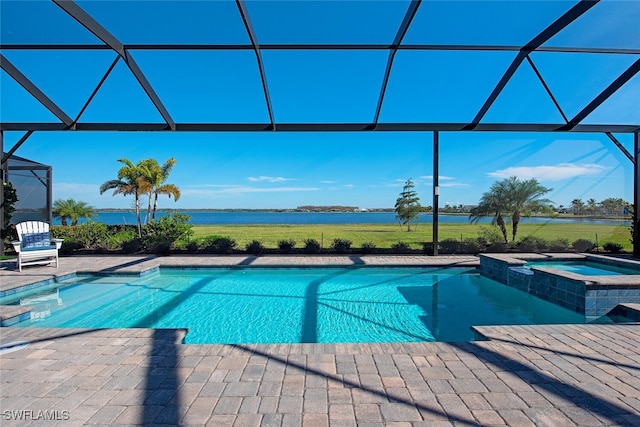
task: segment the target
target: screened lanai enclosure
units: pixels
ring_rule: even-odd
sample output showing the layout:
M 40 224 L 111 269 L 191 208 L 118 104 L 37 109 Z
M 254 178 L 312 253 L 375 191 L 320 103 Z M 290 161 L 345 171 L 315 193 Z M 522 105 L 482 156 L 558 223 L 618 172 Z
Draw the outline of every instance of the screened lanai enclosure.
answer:
M 569 141 L 562 154 L 594 140 L 608 151 L 589 162 L 607 173 L 623 170 L 615 187 L 625 189 L 635 207 L 633 220 L 637 225 L 640 188 L 640 1 L 436 1 L 422 0 L 366 1 L 2 1 L 0 5 L 0 59 L 1 73 L 0 148 L 7 152 L 2 163 L 28 146 L 49 147 L 55 139 L 61 155 L 66 155 L 62 135 L 82 134 L 86 144 L 105 132 L 134 144 L 150 144 L 147 134 L 256 134 L 273 134 L 263 142 L 272 143 L 282 134 L 363 134 L 371 140 L 366 149 L 377 149 L 379 132 L 406 135 L 428 147 L 429 158 L 416 158 L 428 174 L 433 211 L 433 239 L 437 243 L 439 202 L 449 183 L 440 166 L 452 156 L 462 158 L 470 149 L 485 143 L 487 134 L 501 140 L 537 140 L 537 135 Z M 639 227 L 635 226 L 634 255 L 640 255 Z M 205 150 L 216 151 L 215 135 Z M 613 159 L 611 165 L 600 165 L 607 156 Z M 517 155 L 524 159 L 531 151 L 523 150 Z
M 11 221 L 12 225 L 25 220 L 32 220 L 48 222 L 50 223 L 52 218 L 52 170 L 51 166 L 42 164 L 37 162 L 14 155 L 11 155 L 5 164 L 4 178 L 7 182 L 11 183 L 16 192 L 17 201 L 13 206 L 15 210 L 12 215 Z

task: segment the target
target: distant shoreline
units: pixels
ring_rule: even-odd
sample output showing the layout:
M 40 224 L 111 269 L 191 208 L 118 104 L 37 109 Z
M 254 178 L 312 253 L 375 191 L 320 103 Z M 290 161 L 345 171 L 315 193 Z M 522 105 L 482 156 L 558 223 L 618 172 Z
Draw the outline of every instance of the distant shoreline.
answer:
M 368 208 L 361 210 L 350 210 L 330 209 L 324 210 L 320 209 L 316 210 L 312 210 L 295 208 L 284 208 L 280 209 L 274 208 L 180 208 L 173 209 L 167 208 L 163 208 L 155 211 L 161 213 L 176 212 L 180 213 L 197 212 L 209 213 L 226 212 L 273 213 L 391 213 L 396 211 L 392 208 Z M 548 215 L 531 215 L 531 217 L 540 218 L 599 220 L 622 221 L 620 222 L 630 221 L 630 217 L 615 215 L 576 215 L 565 213 L 551 217 Z M 135 209 L 127 208 L 98 208 L 93 210 L 97 213 L 135 213 Z M 440 211 L 438 215 L 457 216 L 468 216 L 470 212 L 444 212 Z M 424 215 L 432 215 L 431 210 L 420 213 Z M 141 209 L 141 214 L 146 214 L 146 209 Z
M 283 208 L 279 209 L 275 208 L 262 208 L 258 209 L 246 208 L 192 208 L 178 208 L 174 209 L 166 208 L 158 209 L 157 212 L 240 212 L 267 212 L 271 213 L 288 212 L 296 212 L 300 213 L 307 212 L 313 213 L 328 212 L 326 213 L 337 212 L 349 213 L 356 212 L 394 212 L 394 208 L 369 208 L 359 211 L 354 211 L 354 209 L 317 209 L 317 210 L 293 208 Z M 131 213 L 135 212 L 135 209 L 127 208 L 95 208 L 95 212 L 124 212 Z M 146 208 L 141 210 L 141 212 L 146 212 Z

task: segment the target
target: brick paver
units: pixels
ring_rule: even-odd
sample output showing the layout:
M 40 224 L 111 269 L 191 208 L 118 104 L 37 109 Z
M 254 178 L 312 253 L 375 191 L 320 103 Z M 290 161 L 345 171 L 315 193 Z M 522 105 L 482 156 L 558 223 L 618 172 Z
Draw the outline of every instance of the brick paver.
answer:
M 43 416 L 58 416 L 57 425 L 106 424 L 110 425 L 317 426 L 415 426 L 463 425 L 640 426 L 640 324 L 497 326 L 475 328 L 489 340 L 464 343 L 225 345 L 179 345 L 185 331 L 136 329 L 89 330 L 0 328 L 0 344 L 26 340 L 29 344 L 13 352 L 3 346 L 0 358 L 0 399 L 2 425 L 48 425 Z M 172 256 L 164 260 L 111 259 L 112 263 L 127 261 L 127 269 L 147 263 L 178 263 Z M 271 260 L 258 258 L 252 262 L 268 264 Z M 34 268 L 34 277 L 48 268 Z M 333 257 L 332 262 L 344 262 L 345 258 Z M 0 275 L 5 286 L 6 275 Z M 214 264 L 222 260 L 212 257 Z

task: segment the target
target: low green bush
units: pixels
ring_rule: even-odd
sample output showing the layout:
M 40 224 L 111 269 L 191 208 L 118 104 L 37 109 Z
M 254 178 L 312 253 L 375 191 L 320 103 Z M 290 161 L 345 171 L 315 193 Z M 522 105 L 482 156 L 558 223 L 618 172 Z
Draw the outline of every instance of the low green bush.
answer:
M 134 237 L 133 239 L 123 242 L 122 241 L 121 247 L 122 251 L 126 254 L 131 254 L 140 252 L 143 250 L 143 246 L 140 238 Z
M 170 251 L 178 240 L 182 239 L 186 241 L 193 233 L 189 224 L 190 216 L 171 212 L 169 214 L 156 220 L 153 220 L 143 226 L 141 242 L 145 251 L 150 253 L 165 254 Z
M 428 255 L 432 255 L 433 254 L 434 248 L 433 242 L 423 242 L 422 245 L 422 249 L 424 253 Z
M 295 240 L 291 239 L 285 240 L 284 239 L 278 241 L 278 247 L 280 252 L 283 253 L 287 254 L 292 252 L 296 244 Z
M 361 248 L 360 250 L 362 254 L 370 254 L 375 252 L 376 251 L 376 247 L 375 243 L 368 241 L 370 242 L 366 242 L 362 243 Z
M 332 251 L 339 254 L 343 254 L 350 253 L 351 251 L 351 247 L 352 243 L 350 240 L 337 238 L 332 241 L 331 248 Z
M 260 255 L 264 253 L 265 249 L 265 248 L 261 241 L 257 240 L 253 240 L 247 244 L 246 247 L 246 251 L 251 254 L 256 255 Z
M 214 252 L 214 247 L 216 240 L 222 238 L 222 236 L 213 235 L 211 236 L 206 236 L 197 240 L 198 248 L 205 252 L 212 253 Z
M 185 246 L 185 250 L 190 253 L 194 253 L 198 251 L 199 250 L 199 246 L 198 241 L 192 240 L 188 242 L 187 242 Z
M 107 241 L 109 251 L 110 250 L 124 250 L 124 245 L 131 241 L 136 239 L 136 233 L 134 229 L 127 230 L 116 232 L 114 228 L 113 230 L 109 230 L 115 233 L 110 235 Z
M 477 242 L 482 246 L 487 246 L 493 244 L 504 244 L 504 238 L 498 226 L 494 225 L 489 227 L 485 226 L 480 226 L 478 233 L 478 238 Z
M 230 254 L 237 245 L 236 241 L 228 237 L 218 236 L 210 236 L 205 238 L 203 242 L 203 250 L 208 253 L 223 254 Z
M 304 252 L 307 254 L 316 254 L 320 252 L 321 250 L 321 246 L 319 242 L 315 239 L 306 239 L 304 242 Z
M 68 254 L 74 251 L 82 249 L 90 250 L 105 251 L 110 249 L 109 244 L 111 234 L 109 228 L 106 224 L 97 222 L 90 221 L 76 226 L 57 226 L 51 227 L 51 237 L 64 239 L 63 246 L 60 251 L 64 254 Z
M 547 242 L 543 239 L 538 237 L 532 236 L 526 236 L 516 243 L 516 248 L 521 252 L 544 252 L 548 246 Z
M 465 239 L 461 241 L 456 239 L 448 238 L 450 239 L 445 239 L 439 242 L 439 253 L 446 254 L 476 254 L 480 252 L 480 245 L 477 239 Z
M 603 244 L 603 249 L 606 251 L 613 253 L 620 253 L 623 251 L 623 247 L 621 244 L 613 242 L 607 242 Z
M 77 241 L 71 240 L 65 240 L 62 244 L 60 249 L 59 252 L 60 255 L 70 255 L 79 250 L 83 249 L 84 247 L 82 244 Z
M 484 251 L 488 253 L 502 253 L 507 252 L 508 248 L 509 250 L 509 245 L 504 243 L 499 243 L 498 242 L 487 245 Z
M 475 254 L 479 253 L 481 249 L 481 245 L 479 243 L 477 239 L 464 239 L 460 247 L 461 252 L 459 253 L 468 254 Z
M 572 244 L 573 249 L 577 252 L 581 253 L 585 252 L 589 252 L 595 248 L 595 244 L 591 241 L 587 239 L 576 239 Z
M 409 245 L 405 242 L 398 242 L 391 245 L 391 249 L 393 253 L 402 254 L 406 254 L 411 252 L 411 249 Z
M 439 253 L 446 254 L 462 253 L 461 242 L 456 239 L 448 238 L 443 240 L 439 242 Z
M 568 251 L 569 247 L 569 243 L 568 239 L 563 238 L 559 238 L 554 240 L 553 240 L 548 243 L 548 250 L 551 252 L 564 252 Z

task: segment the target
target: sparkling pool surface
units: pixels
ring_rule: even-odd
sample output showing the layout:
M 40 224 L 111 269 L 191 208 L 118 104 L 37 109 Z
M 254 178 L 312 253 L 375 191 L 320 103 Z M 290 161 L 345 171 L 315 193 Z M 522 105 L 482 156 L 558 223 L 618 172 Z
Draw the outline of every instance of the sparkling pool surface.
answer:
M 444 341 L 473 341 L 472 325 L 575 323 L 586 323 L 584 316 L 481 276 L 472 268 L 405 268 L 349 267 L 344 268 L 269 268 L 161 269 L 159 273 L 137 278 L 121 276 L 82 276 L 51 286 L 38 294 L 6 296 L 0 304 L 18 304 L 34 306 L 30 320 L 18 323 L 15 327 L 109 328 L 189 328 L 185 343 L 301 343 Z
M 619 267 L 595 262 L 583 261 L 555 261 L 543 262 L 527 262 L 526 267 L 549 267 L 578 274 L 590 276 L 619 275 L 640 275 L 640 270 L 635 270 L 628 268 Z

